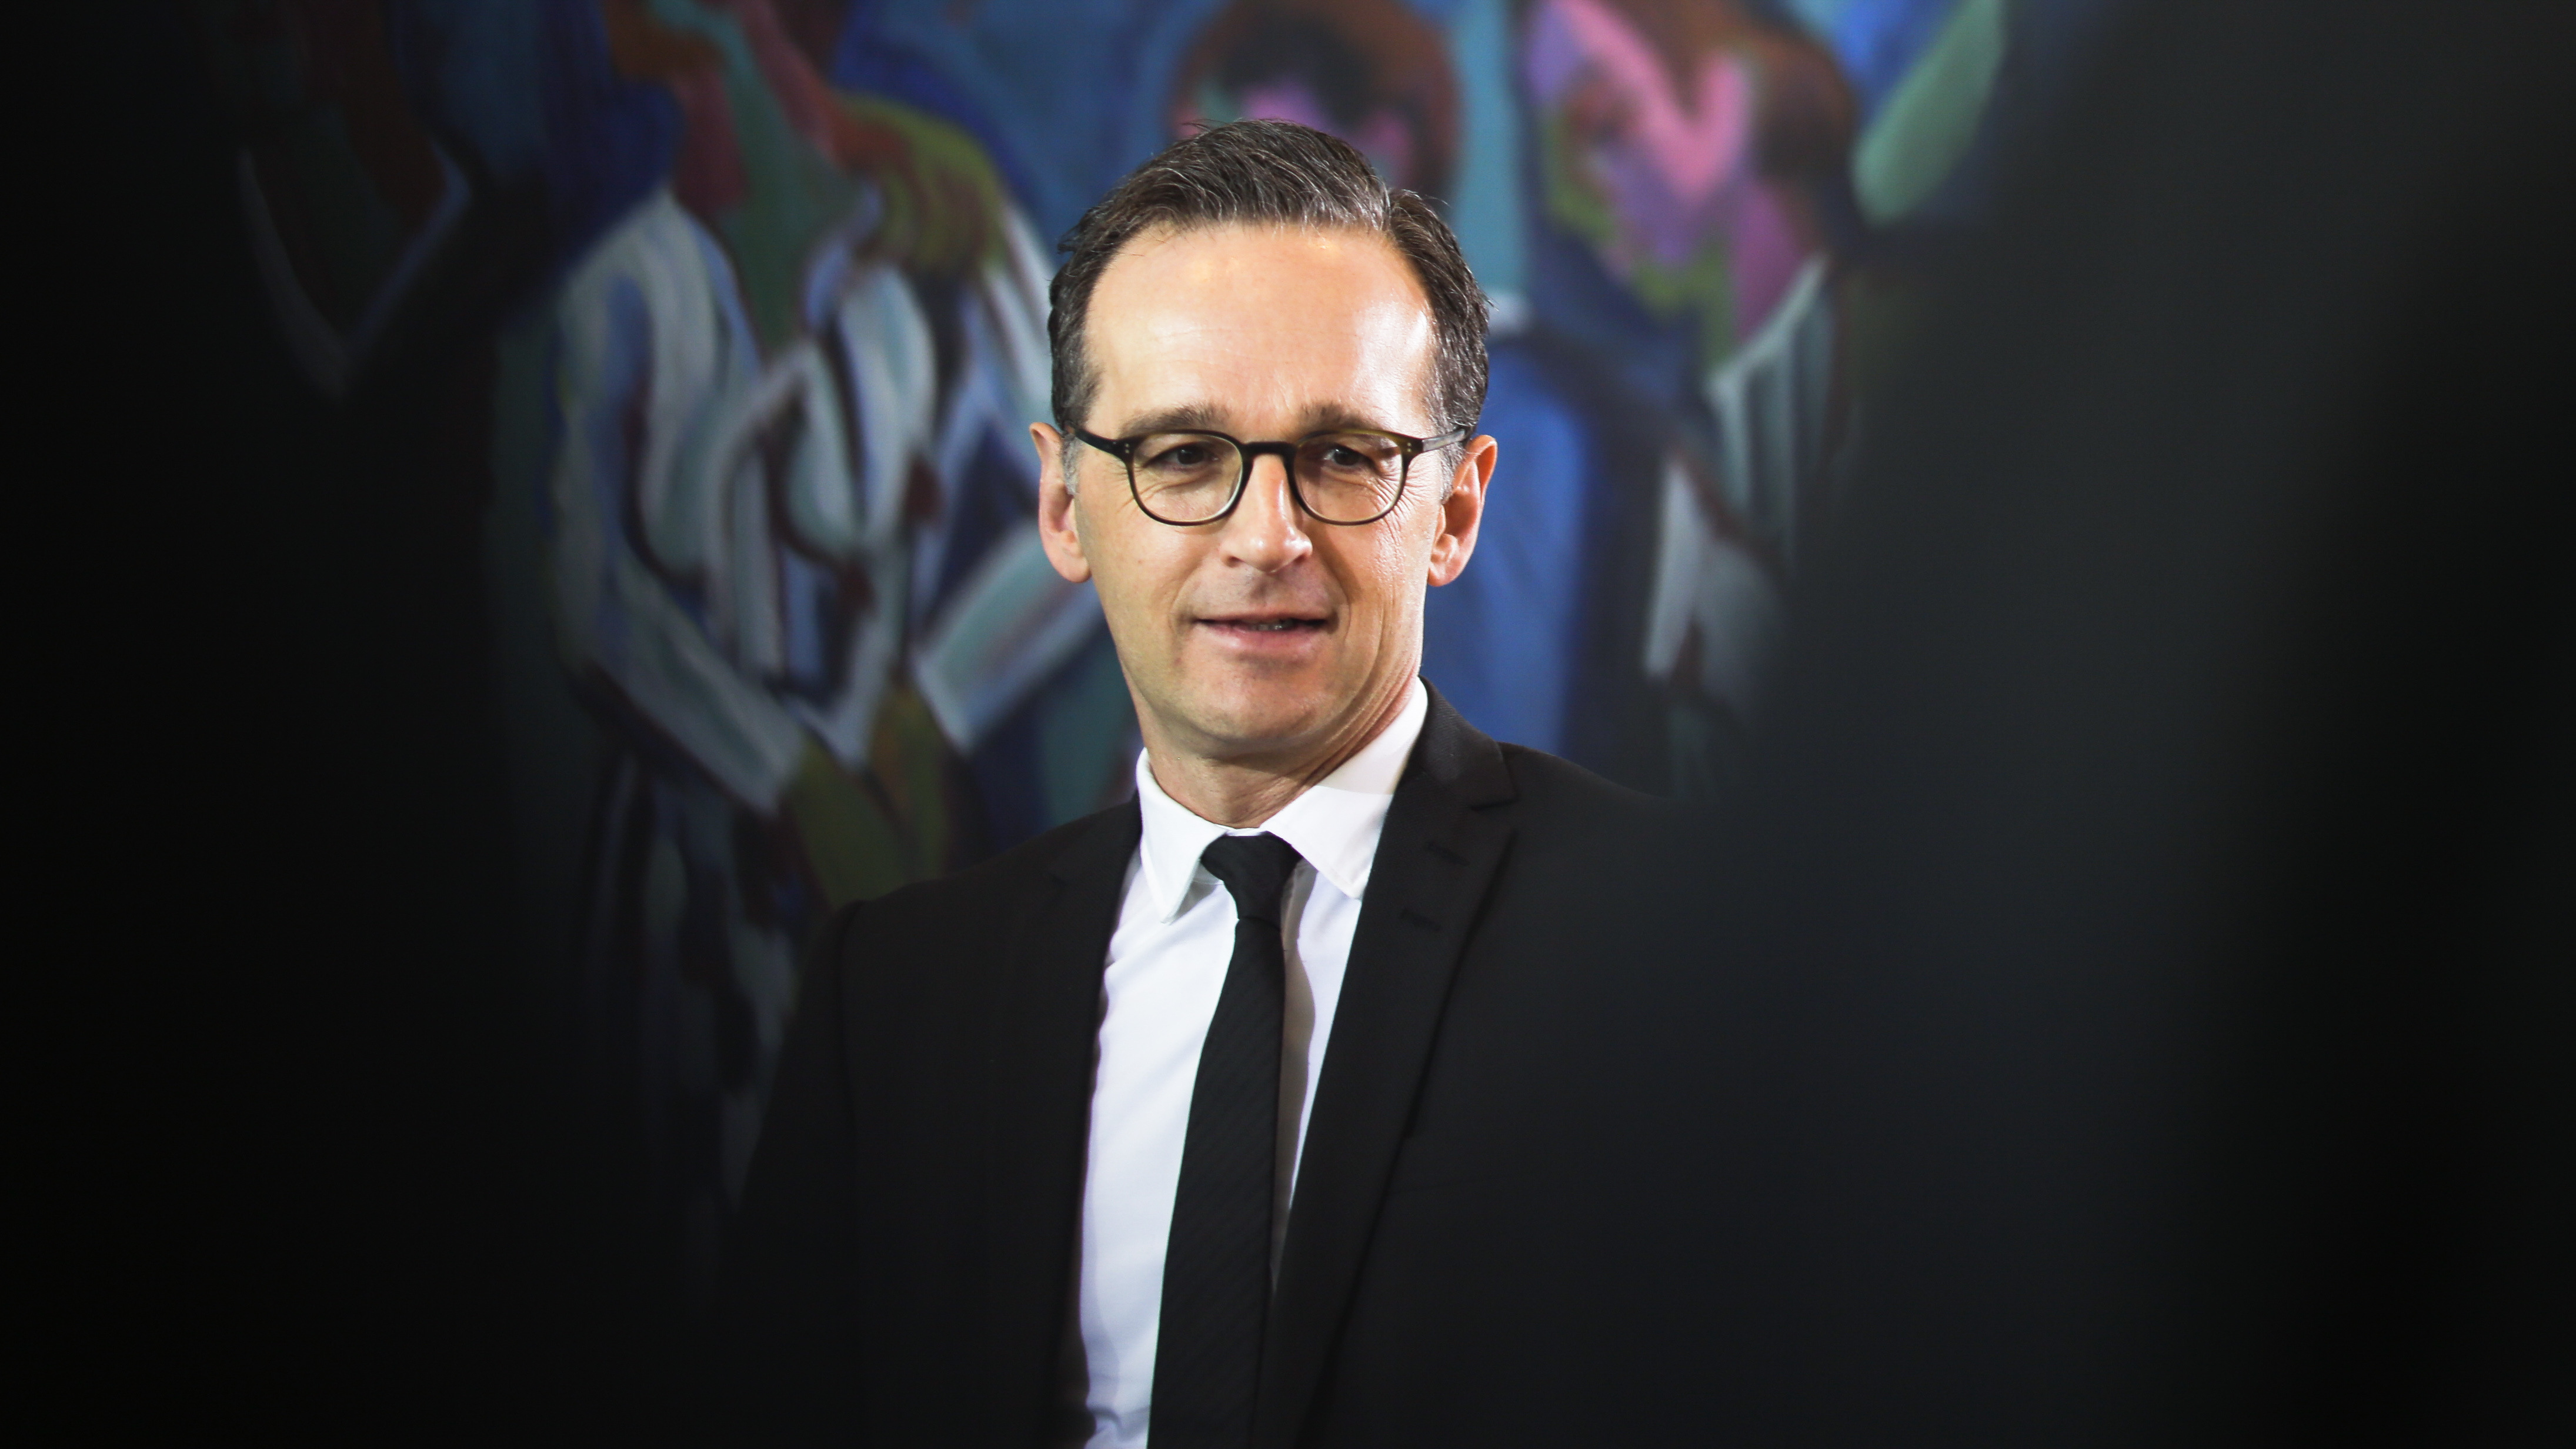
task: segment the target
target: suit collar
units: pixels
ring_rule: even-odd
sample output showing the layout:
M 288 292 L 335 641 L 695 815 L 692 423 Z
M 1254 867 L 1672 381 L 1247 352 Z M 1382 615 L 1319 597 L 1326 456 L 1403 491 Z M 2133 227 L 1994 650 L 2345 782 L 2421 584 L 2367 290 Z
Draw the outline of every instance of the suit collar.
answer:
M 1397 793 L 1400 807 L 1408 787 L 1441 794 L 1457 805 L 1472 809 L 1508 802 L 1517 794 L 1499 744 L 1464 720 L 1437 690 L 1425 684 L 1428 708 L 1421 735 Z
M 1283 1449 L 1295 1443 L 1332 1353 L 1464 946 L 1511 837 L 1508 805 L 1517 795 L 1501 750 L 1432 691 L 1424 727 L 1386 817 L 1309 1126 L 1267 1335 L 1254 1437 L 1258 1449 Z
M 1352 757 L 1256 827 L 1235 831 L 1206 820 L 1169 797 L 1160 787 L 1142 751 L 1135 767 L 1136 799 L 1143 818 L 1138 853 L 1140 876 L 1161 920 L 1172 921 L 1196 896 L 1195 886 L 1214 889 L 1213 878 L 1202 876 L 1198 863 L 1205 847 L 1222 834 L 1271 833 L 1286 841 L 1312 869 L 1352 900 L 1364 899 L 1384 818 L 1429 716 L 1429 688 L 1417 679 L 1397 716 Z
M 1096 885 L 1104 874 L 1122 871 L 1135 850 L 1139 829 L 1138 804 L 1132 797 L 1081 822 L 1046 865 L 1047 874 L 1059 883 L 1071 885 Z

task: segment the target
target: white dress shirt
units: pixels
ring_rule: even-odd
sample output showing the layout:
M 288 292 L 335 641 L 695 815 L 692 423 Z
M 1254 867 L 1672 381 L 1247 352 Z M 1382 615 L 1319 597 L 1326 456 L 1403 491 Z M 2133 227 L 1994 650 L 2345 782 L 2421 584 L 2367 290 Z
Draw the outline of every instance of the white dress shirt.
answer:
M 1198 863 L 1203 849 L 1220 835 L 1273 834 L 1304 858 L 1289 879 L 1281 918 L 1287 982 L 1280 1101 L 1282 1123 L 1279 1209 L 1274 1215 L 1274 1264 L 1357 920 L 1391 797 L 1427 715 L 1427 693 L 1418 679 L 1401 713 L 1362 750 L 1259 826 L 1232 830 L 1204 820 L 1164 794 L 1141 753 L 1135 770 L 1142 830 L 1107 959 L 1082 1215 L 1078 1315 L 1087 1368 L 1093 1449 L 1129 1449 L 1146 1444 L 1163 1269 L 1200 1051 L 1232 959 L 1236 914 L 1231 894 Z

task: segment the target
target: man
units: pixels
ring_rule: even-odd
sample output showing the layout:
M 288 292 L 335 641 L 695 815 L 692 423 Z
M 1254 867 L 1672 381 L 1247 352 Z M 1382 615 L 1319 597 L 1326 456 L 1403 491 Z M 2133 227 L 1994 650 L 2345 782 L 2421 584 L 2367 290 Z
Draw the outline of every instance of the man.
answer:
M 1596 1135 L 1589 1023 L 1615 966 L 1639 956 L 1616 939 L 1661 809 L 1558 760 L 1483 737 L 1417 679 L 1425 587 L 1454 580 L 1472 555 L 1497 444 L 1471 433 L 1484 393 L 1484 301 L 1448 230 L 1417 196 L 1388 192 L 1356 150 L 1301 125 L 1243 121 L 1180 142 L 1135 172 L 1076 226 L 1053 291 L 1054 426 L 1036 425 L 1044 544 L 1061 573 L 1096 584 L 1145 738 L 1135 800 L 1054 831 L 973 870 L 851 908 L 836 920 L 808 982 L 749 1184 L 735 1253 L 734 1298 L 763 1408 L 843 1442 L 1218 1446 L 1532 1440 L 1583 1418 L 1581 1254 L 1562 1240 Z

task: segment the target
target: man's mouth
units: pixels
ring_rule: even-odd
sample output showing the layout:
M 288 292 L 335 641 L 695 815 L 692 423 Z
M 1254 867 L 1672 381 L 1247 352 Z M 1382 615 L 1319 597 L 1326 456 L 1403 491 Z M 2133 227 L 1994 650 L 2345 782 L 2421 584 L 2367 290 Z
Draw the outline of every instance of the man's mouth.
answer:
M 1276 634 L 1322 629 L 1326 621 L 1321 618 L 1286 616 L 1263 617 L 1207 618 L 1200 622 L 1215 627 L 1267 634 Z

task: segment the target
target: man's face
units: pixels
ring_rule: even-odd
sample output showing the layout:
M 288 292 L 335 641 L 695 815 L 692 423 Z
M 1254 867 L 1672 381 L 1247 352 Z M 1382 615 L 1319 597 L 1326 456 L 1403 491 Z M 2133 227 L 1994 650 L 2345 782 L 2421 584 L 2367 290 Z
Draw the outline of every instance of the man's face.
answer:
M 1260 456 L 1236 510 L 1218 523 L 1173 528 L 1140 511 L 1117 458 L 1077 443 L 1068 480 L 1054 428 L 1032 427 L 1042 466 L 1041 526 L 1050 558 L 1067 578 L 1094 580 L 1151 748 L 1252 765 L 1333 757 L 1365 740 L 1398 708 L 1419 664 L 1423 590 L 1457 576 L 1472 548 L 1494 445 L 1476 439 L 1453 476 L 1437 454 L 1418 458 L 1396 511 L 1372 524 L 1342 528 L 1317 522 L 1295 504 L 1280 457 Z M 1291 440 L 1325 427 L 1367 427 L 1424 437 L 1444 430 L 1425 407 L 1435 342 L 1429 306 L 1409 267 L 1387 241 L 1367 233 L 1231 226 L 1146 234 L 1124 248 L 1102 273 L 1090 304 L 1086 345 L 1100 386 L 1085 428 L 1112 439 L 1168 428 L 1217 430 L 1247 441 Z

